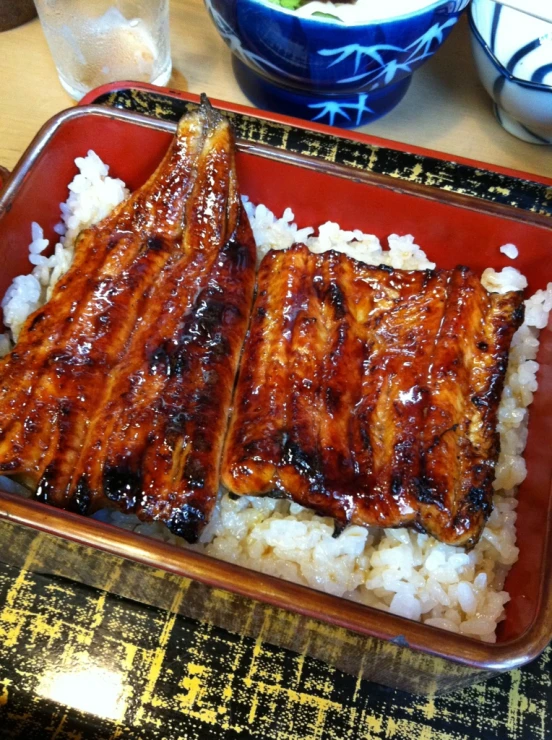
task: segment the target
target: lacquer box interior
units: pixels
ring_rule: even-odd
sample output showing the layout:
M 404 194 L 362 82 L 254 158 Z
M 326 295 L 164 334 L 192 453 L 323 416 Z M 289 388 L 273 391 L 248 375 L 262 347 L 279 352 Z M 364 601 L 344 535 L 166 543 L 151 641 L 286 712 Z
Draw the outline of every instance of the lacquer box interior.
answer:
M 518 529 L 519 560 L 513 567 L 505 584 L 512 597 L 506 608 L 506 618 L 499 626 L 496 645 L 485 644 L 216 560 L 95 521 L 0 492 L 3 559 L 21 565 L 30 542 L 42 531 L 44 557 L 27 565 L 103 587 L 109 586 L 116 593 L 213 621 L 226 628 L 258 635 L 268 608 L 273 632 L 263 631 L 266 640 L 314 655 L 355 673 L 362 664 L 365 677 L 411 691 L 448 690 L 474 682 L 491 673 L 519 666 L 542 651 L 552 634 L 552 457 L 548 451 L 552 432 L 552 332 L 548 328 L 541 333 L 539 388 L 530 411 L 529 439 L 526 452 L 528 475 L 519 492 Z M 548 216 L 404 180 L 311 156 L 280 150 L 264 143 L 239 140 L 238 166 L 241 189 L 253 202 L 265 204 L 279 215 L 290 205 L 299 226 L 335 221 L 343 227 L 375 234 L 384 242 L 388 233 L 413 234 L 430 259 L 445 269 L 463 263 L 480 272 L 489 265 L 497 269 L 512 263 L 498 251 L 500 245 L 512 242 L 520 249 L 514 265 L 529 278 L 529 295 L 552 280 L 552 224 Z M 0 201 L 0 296 L 15 276 L 29 271 L 27 252 L 31 221 L 38 221 L 51 239 L 59 216 L 58 204 L 67 198 L 67 185 L 75 174 L 74 159 L 93 148 L 110 167 L 110 175 L 122 178 L 132 190 L 142 184 L 159 162 L 175 129 L 174 124 L 100 107 L 84 107 L 61 114 L 43 129 L 13 174 Z M 123 558 L 125 578 L 107 584 L 106 577 L 114 558 Z M 173 597 L 179 579 L 189 579 L 185 596 L 175 604 Z M 160 570 L 178 577 L 162 577 Z

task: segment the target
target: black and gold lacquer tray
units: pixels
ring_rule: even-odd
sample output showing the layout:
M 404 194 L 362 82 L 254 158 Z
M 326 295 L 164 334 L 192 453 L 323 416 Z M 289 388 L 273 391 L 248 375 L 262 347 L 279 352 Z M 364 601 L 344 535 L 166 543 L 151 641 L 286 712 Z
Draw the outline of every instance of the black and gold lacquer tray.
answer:
M 333 737 L 424 737 L 428 739 L 462 737 L 547 737 L 543 721 L 550 713 L 549 652 L 529 668 L 512 672 L 450 698 L 434 696 L 483 681 L 496 671 L 496 666 L 481 667 L 414 650 L 402 632 L 392 640 L 356 634 L 351 630 L 150 567 L 23 526 L 13 517 L 0 520 L 1 561 L 0 578 L 0 659 L 7 677 L 0 681 L 0 718 L 7 717 L 7 737 L 76 737 L 80 731 L 83 737 L 206 737 L 318 738 Z M 439 156 L 378 140 L 354 141 L 322 126 L 313 131 L 299 122 L 258 118 L 234 105 L 230 113 L 240 141 L 257 145 L 367 173 L 387 188 L 405 181 L 429 199 L 450 193 L 468 208 L 483 201 L 488 213 L 500 215 L 515 208 L 517 221 L 544 224 L 552 214 L 552 190 L 549 185 L 511 171 L 490 171 L 476 163 L 444 161 Z M 175 122 L 195 101 L 194 96 L 176 96 L 143 86 L 98 90 L 84 101 Z M 415 698 L 368 682 L 372 681 L 428 696 Z M 82 674 L 92 678 L 99 701 L 78 680 Z M 24 697 L 32 696 L 37 712 L 23 710 Z

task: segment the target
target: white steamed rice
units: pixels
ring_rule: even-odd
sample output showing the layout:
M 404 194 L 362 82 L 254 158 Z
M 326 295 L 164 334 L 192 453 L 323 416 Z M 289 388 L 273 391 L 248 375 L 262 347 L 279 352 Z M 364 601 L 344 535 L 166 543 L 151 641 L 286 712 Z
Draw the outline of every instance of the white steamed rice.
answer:
M 289 501 L 244 496 L 234 500 L 222 490 L 213 517 L 195 547 L 212 556 L 357 601 L 434 626 L 492 642 L 510 596 L 502 589 L 508 569 L 517 560 L 516 533 L 516 488 L 527 475 L 522 454 L 527 440 L 528 407 L 536 389 L 538 331 L 546 326 L 552 305 L 552 283 L 526 301 L 525 322 L 514 335 L 505 387 L 499 411 L 501 452 L 496 471 L 494 509 L 477 546 L 469 553 L 408 529 L 382 529 L 350 526 L 336 539 L 333 522 Z M 17 277 L 3 299 L 4 320 L 11 334 L 0 335 L 0 356 L 8 352 L 26 317 L 49 298 L 54 284 L 71 263 L 75 238 L 81 229 L 100 220 L 128 195 L 123 183 L 108 176 L 108 167 L 91 151 L 87 157 L 75 160 L 80 172 L 71 183 L 69 200 L 61 205 L 62 223 L 57 230 L 61 238 L 50 258 L 41 255 L 48 244 L 38 224 L 33 224 L 29 258 L 34 267 L 31 275 Z M 435 267 L 411 236 L 390 235 L 386 249 L 375 236 L 356 231 L 345 231 L 331 221 L 319 227 L 317 236 L 313 227 L 298 229 L 290 207 L 279 220 L 264 205 L 254 205 L 244 198 L 260 258 L 270 249 L 287 249 L 296 241 L 305 242 L 314 253 L 334 249 L 373 265 L 384 264 L 403 269 L 423 269 Z M 158 523 L 142 524 L 136 517 L 105 509 L 95 517 L 184 546 L 189 546 Z M 489 267 L 481 278 L 487 290 L 501 292 L 526 288 L 527 280 L 513 267 L 497 272 Z
M 517 258 L 519 254 L 517 247 L 513 243 L 509 243 L 502 246 L 499 251 L 512 260 Z
M 101 220 L 117 205 L 128 196 L 129 192 L 122 181 L 108 176 L 109 169 L 93 151 L 89 151 L 87 157 L 75 159 L 79 172 L 69 185 L 69 197 L 65 203 L 60 204 L 61 221 L 54 229 L 60 237 L 51 256 L 47 257 L 42 254 L 50 244 L 44 237 L 42 228 L 34 221 L 31 226 L 31 243 L 29 247 L 29 260 L 34 267 L 31 273 L 16 277 L 1 301 L 5 326 L 10 330 L 12 339 L 17 340 L 21 328 L 27 317 L 50 298 L 55 283 L 68 269 L 72 261 L 75 240 L 81 230 Z M 0 357 L 10 349 L 9 334 L 0 335 Z

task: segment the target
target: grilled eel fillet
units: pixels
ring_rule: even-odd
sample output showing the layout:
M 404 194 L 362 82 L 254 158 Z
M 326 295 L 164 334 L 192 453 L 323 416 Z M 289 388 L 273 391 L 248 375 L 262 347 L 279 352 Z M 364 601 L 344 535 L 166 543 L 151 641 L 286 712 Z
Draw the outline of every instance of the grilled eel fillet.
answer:
M 339 527 L 350 523 L 388 527 L 413 526 L 448 544 L 474 546 L 492 508 L 492 483 L 499 450 L 497 411 L 504 381 L 511 339 L 523 316 L 521 293 L 489 294 L 468 268 L 411 272 L 367 266 L 334 251 L 317 256 L 300 244 L 287 251 L 272 251 L 263 259 L 258 278 L 258 291 L 242 361 L 223 458 L 222 481 L 236 495 L 280 495 L 335 519 Z
M 253 299 L 255 268 L 255 244 L 239 195 L 235 170 L 233 137 L 228 122 L 205 101 L 198 111 L 181 120 L 177 135 L 160 166 L 150 179 L 101 223 L 79 234 L 73 266 L 55 287 L 51 300 L 27 319 L 15 349 L 0 362 L 0 473 L 18 475 L 37 491 L 38 499 L 88 514 L 110 501 L 146 520 L 160 519 L 176 532 L 194 541 L 215 503 L 219 480 L 219 464 L 236 370 Z

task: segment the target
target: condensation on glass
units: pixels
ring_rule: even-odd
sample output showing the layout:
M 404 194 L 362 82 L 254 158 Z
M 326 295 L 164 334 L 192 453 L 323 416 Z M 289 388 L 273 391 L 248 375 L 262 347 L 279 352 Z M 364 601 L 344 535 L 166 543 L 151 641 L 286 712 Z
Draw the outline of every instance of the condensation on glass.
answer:
M 171 72 L 171 63 L 169 33 L 169 0 L 35 0 L 41 23 L 53 57 L 61 83 L 67 92 L 78 101 L 90 90 L 99 85 L 120 80 L 133 80 L 161 85 L 168 83 Z

